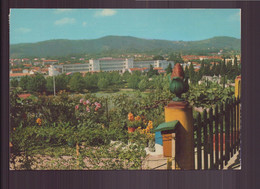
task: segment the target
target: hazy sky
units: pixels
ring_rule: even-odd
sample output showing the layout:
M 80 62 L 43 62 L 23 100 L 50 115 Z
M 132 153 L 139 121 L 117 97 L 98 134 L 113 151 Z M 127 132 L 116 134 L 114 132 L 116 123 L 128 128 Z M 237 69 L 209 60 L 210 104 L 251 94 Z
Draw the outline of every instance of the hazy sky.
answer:
M 183 40 L 184 41 L 207 39 L 216 36 L 228 36 L 240 38 L 241 32 L 241 13 L 240 9 L 11 9 L 10 14 L 10 44 L 35 42 L 53 39 L 94 39 L 109 35 L 131 36 L 148 39 Z

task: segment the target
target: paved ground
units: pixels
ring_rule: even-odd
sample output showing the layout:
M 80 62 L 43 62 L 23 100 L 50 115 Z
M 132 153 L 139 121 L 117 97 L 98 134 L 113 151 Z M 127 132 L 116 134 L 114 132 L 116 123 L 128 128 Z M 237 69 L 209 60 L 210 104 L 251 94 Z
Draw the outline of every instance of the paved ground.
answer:
M 146 151 L 148 155 L 143 164 L 143 169 L 156 170 L 166 170 L 167 168 L 167 160 L 168 158 L 163 156 L 163 147 L 159 145 L 157 143 L 155 147 L 156 151 L 154 152 L 150 152 L 147 147 Z M 227 165 L 222 169 L 226 170 L 239 170 L 241 169 L 240 160 L 240 151 L 237 151 L 229 161 Z M 196 148 L 195 150 L 195 162 L 196 162 Z M 196 163 L 195 164 L 195 168 L 197 167 Z M 203 156 L 203 150 L 202 152 L 202 158 Z M 203 170 L 203 167 L 202 168 Z

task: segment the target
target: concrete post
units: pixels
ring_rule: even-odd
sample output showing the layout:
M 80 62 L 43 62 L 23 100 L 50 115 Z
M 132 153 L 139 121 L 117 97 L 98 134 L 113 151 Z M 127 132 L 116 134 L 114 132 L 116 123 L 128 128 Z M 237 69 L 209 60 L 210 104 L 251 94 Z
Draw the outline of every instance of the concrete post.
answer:
M 173 163 L 172 168 L 175 169 L 187 170 L 191 170 L 195 169 L 194 150 L 194 142 L 193 121 L 192 108 L 193 107 L 189 106 L 188 102 L 182 101 L 181 102 L 171 101 L 165 108 L 165 122 L 169 122 L 175 120 L 179 120 L 180 124 L 177 129 L 176 137 L 176 141 L 173 139 L 176 144 L 172 145 L 172 151 L 175 152 L 175 157 L 173 157 Z

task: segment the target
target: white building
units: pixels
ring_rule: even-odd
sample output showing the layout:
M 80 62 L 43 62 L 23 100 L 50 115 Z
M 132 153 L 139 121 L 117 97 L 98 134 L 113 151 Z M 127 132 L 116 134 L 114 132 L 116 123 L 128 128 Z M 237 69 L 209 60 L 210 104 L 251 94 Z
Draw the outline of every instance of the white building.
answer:
M 50 65 L 49 69 L 48 67 L 49 76 L 55 76 L 60 74 L 64 72 L 62 72 L 63 66 L 64 65 Z
M 174 64 L 174 62 L 173 61 L 159 60 L 152 60 L 150 61 L 135 61 L 133 65 L 133 67 L 138 68 L 145 68 L 143 67 L 149 68 L 151 64 L 154 68 L 158 68 L 159 67 L 163 69 L 166 69 L 170 63 L 171 64 L 173 68 Z
M 53 65 L 52 64 L 49 68 L 49 75 L 62 73 L 87 72 L 97 72 L 104 71 L 109 72 L 116 71 L 123 72 L 132 68 L 149 68 L 151 64 L 154 68 L 159 68 L 166 69 L 170 63 L 171 64 L 173 68 L 175 62 L 171 61 L 162 60 L 142 61 L 135 61 L 131 58 L 125 59 L 121 58 L 117 58 L 107 57 L 106 58 L 96 59 L 90 59 L 88 63 L 76 64 Z

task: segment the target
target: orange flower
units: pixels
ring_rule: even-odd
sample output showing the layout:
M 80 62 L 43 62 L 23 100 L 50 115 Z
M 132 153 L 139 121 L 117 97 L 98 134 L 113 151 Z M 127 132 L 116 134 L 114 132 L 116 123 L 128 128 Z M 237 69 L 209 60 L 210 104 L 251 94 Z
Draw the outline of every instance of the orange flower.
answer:
M 40 126 L 42 122 L 43 121 L 39 118 L 37 118 L 36 123 Z
M 140 116 L 136 116 L 135 119 L 136 121 L 140 121 L 141 119 L 141 117 Z
M 131 113 L 129 113 L 128 116 L 128 120 L 133 121 L 134 121 L 134 115 Z

